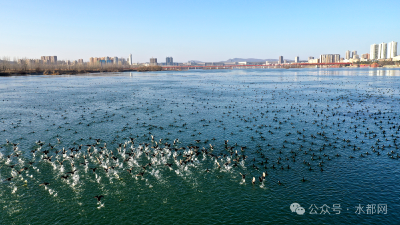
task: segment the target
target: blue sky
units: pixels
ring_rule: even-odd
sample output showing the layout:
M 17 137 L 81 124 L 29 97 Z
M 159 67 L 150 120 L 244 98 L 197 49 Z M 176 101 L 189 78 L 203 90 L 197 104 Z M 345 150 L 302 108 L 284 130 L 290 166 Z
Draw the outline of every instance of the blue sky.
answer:
M 172 56 L 175 62 L 185 62 L 189 60 L 212 61 L 222 61 L 231 58 L 277 58 L 281 54 L 286 59 L 294 59 L 295 55 L 305 60 L 308 56 L 317 57 L 321 54 L 339 54 L 344 55 L 346 50 L 357 50 L 359 54 L 368 53 L 370 44 L 394 41 L 400 42 L 400 1 L 320 1 L 242 1 L 211 1 L 207 0 L 197 1 L 186 0 L 164 1 L 147 0 L 137 1 L 87 1 L 81 0 L 57 1 L 40 1 L 0 0 L 0 56 L 38 58 L 42 55 L 57 55 L 60 60 L 65 59 L 73 60 L 81 58 L 88 62 L 89 57 L 113 56 L 126 57 L 132 52 L 134 62 L 148 62 L 150 57 L 157 57 L 159 62 L 164 62 L 166 56 Z

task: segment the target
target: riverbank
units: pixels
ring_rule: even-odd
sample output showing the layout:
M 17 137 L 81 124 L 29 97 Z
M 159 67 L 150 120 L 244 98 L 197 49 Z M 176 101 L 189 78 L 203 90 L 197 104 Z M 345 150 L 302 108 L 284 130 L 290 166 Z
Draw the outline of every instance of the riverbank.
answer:
M 356 64 L 349 66 L 338 66 L 334 65 L 318 66 L 312 65 L 314 66 L 268 66 L 262 67 L 258 66 L 252 67 L 222 67 L 207 67 L 185 68 L 164 68 L 160 66 L 145 66 L 130 68 L 95 69 L 69 69 L 37 70 L 28 70 L 8 71 L 4 71 L 0 72 L 0 76 L 13 76 L 36 75 L 71 75 L 93 73 L 98 73 L 121 72 L 140 72 L 163 71 L 176 71 L 199 70 L 212 70 L 219 69 L 217 70 L 225 69 L 223 70 L 242 69 L 305 69 L 320 68 L 324 69 L 331 68 L 363 68 L 367 67 L 372 68 L 400 68 L 400 65 L 385 65 L 371 66 L 371 64 L 361 65 L 363 64 Z
M 161 71 L 163 67 L 157 66 L 150 66 L 148 67 L 124 68 L 120 68 L 100 69 L 57 69 L 35 70 L 18 70 L 2 71 L 0 72 L 0 76 L 13 76 L 34 75 L 72 75 L 90 73 L 94 73 L 115 72 L 138 72 L 157 71 Z

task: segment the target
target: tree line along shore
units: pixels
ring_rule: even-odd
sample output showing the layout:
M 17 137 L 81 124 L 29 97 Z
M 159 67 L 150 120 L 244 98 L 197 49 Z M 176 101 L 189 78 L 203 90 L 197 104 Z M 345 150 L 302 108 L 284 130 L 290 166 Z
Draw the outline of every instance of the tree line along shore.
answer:
M 24 64 L 19 64 L 5 63 L 4 61 L 0 63 L 0 76 L 28 75 L 69 75 L 91 73 L 118 72 L 127 72 L 131 71 L 144 72 L 152 71 L 173 70 L 186 70 L 177 68 L 173 69 L 164 68 L 160 66 L 156 65 L 150 66 L 139 65 L 135 66 L 121 65 L 86 65 L 88 64 L 69 65 L 45 64 L 32 66 Z M 389 66 L 400 67 L 400 62 L 370 62 L 361 62 L 359 63 L 353 63 L 352 67 L 362 67 L 366 66 L 371 67 L 387 67 Z M 288 68 L 315 68 L 315 66 L 308 66 L 292 64 L 284 65 L 278 68 L 290 69 Z M 326 68 L 333 67 L 344 67 L 342 66 L 338 66 L 329 66 Z M 208 68 L 206 67 L 202 69 L 216 69 L 214 68 Z M 218 69 L 224 69 L 222 66 Z
M 140 72 L 155 71 L 161 71 L 163 67 L 159 66 L 132 66 L 110 65 L 74 65 L 70 66 L 62 65 L 41 65 L 31 66 L 16 64 L 12 64 L 0 63 L 0 76 L 25 75 L 69 75 L 89 73 L 117 72 L 121 72 L 136 71 Z

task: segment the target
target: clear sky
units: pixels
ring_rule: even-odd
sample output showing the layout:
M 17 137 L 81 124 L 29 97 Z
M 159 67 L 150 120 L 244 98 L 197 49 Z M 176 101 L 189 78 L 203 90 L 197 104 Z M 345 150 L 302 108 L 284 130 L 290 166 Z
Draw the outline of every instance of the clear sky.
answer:
M 66 1 L 52 0 L 23 1 L 19 0 L 0 0 L 0 56 L 38 58 L 43 55 L 57 55 L 59 60 L 75 60 L 81 58 L 88 62 L 89 57 L 116 56 L 126 58 L 132 52 L 134 62 L 148 62 L 150 57 L 157 57 L 159 62 L 165 62 L 165 57 L 172 56 L 175 62 L 185 62 L 189 60 L 212 61 L 222 61 L 232 58 L 245 58 L 276 59 L 282 54 L 286 60 L 299 56 L 302 61 L 310 56 L 317 57 L 321 54 L 340 54 L 344 56 L 346 50 L 357 50 L 359 54 L 368 53 L 370 44 L 394 41 L 400 42 L 400 1 L 396 0 L 369 1 L 371 0 L 328 1 L 250 0 L 245 1 L 227 0 L 175 0 L 102 1 L 70 0 Z

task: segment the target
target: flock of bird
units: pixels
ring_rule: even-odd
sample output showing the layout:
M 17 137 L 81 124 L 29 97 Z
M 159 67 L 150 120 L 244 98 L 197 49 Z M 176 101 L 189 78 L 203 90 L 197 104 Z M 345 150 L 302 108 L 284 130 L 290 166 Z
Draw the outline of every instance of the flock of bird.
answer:
M 389 87 L 383 88 L 357 80 L 338 81 L 334 80 L 311 80 L 295 81 L 290 77 L 265 82 L 260 77 L 235 79 L 221 74 L 222 78 L 204 77 L 199 78 L 195 75 L 187 82 L 183 76 L 171 83 L 158 81 L 154 84 L 147 80 L 123 81 L 118 80 L 88 84 L 76 83 L 75 93 L 61 83 L 48 83 L 48 87 L 59 86 L 57 90 L 45 87 L 41 94 L 47 94 L 49 99 L 33 100 L 17 106 L 7 105 L 7 112 L 0 109 L 3 128 L 0 137 L 7 137 L 13 140 L 0 145 L 0 178 L 3 184 L 9 184 L 19 180 L 22 185 L 32 179 L 56 196 L 55 188 L 50 188 L 55 179 L 72 188 L 80 185 L 82 177 L 98 183 L 103 179 L 118 180 L 123 176 L 146 181 L 150 176 L 159 179 L 172 171 L 178 176 L 190 177 L 195 173 L 228 173 L 237 178 L 240 183 L 258 184 L 263 187 L 265 182 L 278 185 L 285 185 L 284 179 L 268 180 L 269 175 L 294 169 L 304 171 L 297 182 L 308 182 L 307 172 L 322 173 L 329 169 L 330 161 L 353 160 L 385 156 L 392 160 L 399 159 L 398 133 L 400 129 L 398 107 L 400 101 L 398 89 Z M 46 168 L 52 176 L 39 176 L 41 180 L 33 175 L 41 173 Z M 100 202 L 104 195 L 100 193 L 94 197 Z M 44 141 L 37 140 L 32 146 L 31 138 L 39 138 Z M 31 93 L 35 88 L 31 87 L 26 90 Z M 19 145 L 18 140 L 25 143 Z
M 214 146 L 210 144 L 208 148 L 201 148 L 195 145 L 191 145 L 186 147 L 177 147 L 181 144 L 177 138 L 170 144 L 161 140 L 155 141 L 153 136 L 150 143 L 142 143 L 135 146 L 135 139 L 131 138 L 124 143 L 119 143 L 117 150 L 108 149 L 106 143 L 101 143 L 101 139 L 96 139 L 94 144 L 83 145 L 67 148 L 61 147 L 61 140 L 57 137 L 57 143 L 54 144 L 37 141 L 34 148 L 30 152 L 30 157 L 26 157 L 23 151 L 19 150 L 18 143 L 12 143 L 8 141 L 1 148 L 10 149 L 11 154 L 7 155 L 0 154 L 0 159 L 2 171 L 11 175 L 3 180 L 3 182 L 12 182 L 17 180 L 21 180 L 23 184 L 35 179 L 34 174 L 40 173 L 40 168 L 45 168 L 46 164 L 51 165 L 51 173 L 58 179 L 73 188 L 79 183 L 80 177 L 84 174 L 89 176 L 89 178 L 99 183 L 103 176 L 111 179 L 120 179 L 121 173 L 126 173 L 134 179 L 142 178 L 148 176 L 158 176 L 159 171 L 173 171 L 178 175 L 186 173 L 192 169 L 201 169 L 203 173 L 216 172 L 234 172 L 236 168 L 246 169 L 245 162 L 247 156 L 244 154 L 246 147 L 242 146 L 239 151 L 228 145 L 228 139 L 225 143 L 225 154 L 218 154 L 214 152 Z M 47 189 L 51 184 L 49 180 L 38 182 L 39 186 L 43 186 Z M 265 170 L 259 178 L 261 184 L 266 177 L 267 173 Z M 103 195 L 93 196 L 100 202 Z M 245 182 L 245 174 L 238 172 L 242 177 L 243 182 Z M 56 194 L 53 189 L 49 189 L 50 194 Z M 253 177 L 251 182 L 255 184 L 255 178 Z M 197 140 L 194 142 L 198 143 L 201 141 Z M 279 180 L 277 184 L 281 184 Z

